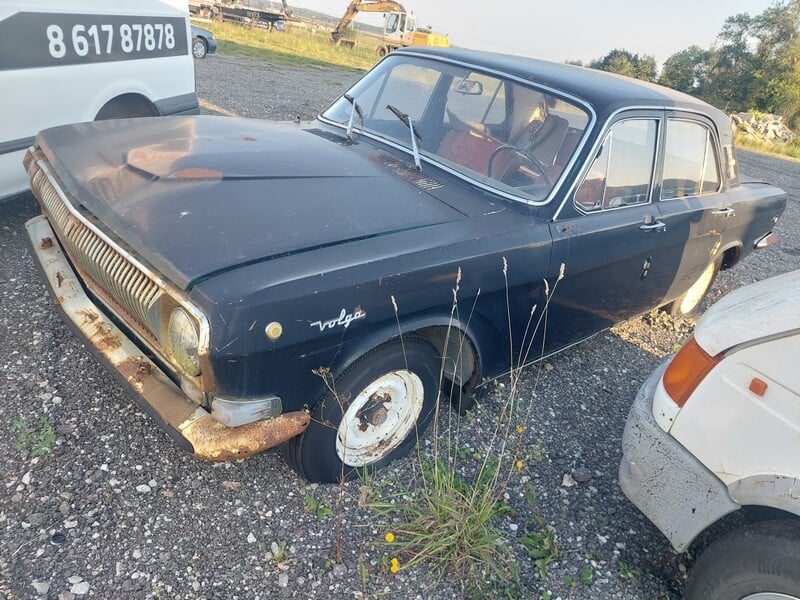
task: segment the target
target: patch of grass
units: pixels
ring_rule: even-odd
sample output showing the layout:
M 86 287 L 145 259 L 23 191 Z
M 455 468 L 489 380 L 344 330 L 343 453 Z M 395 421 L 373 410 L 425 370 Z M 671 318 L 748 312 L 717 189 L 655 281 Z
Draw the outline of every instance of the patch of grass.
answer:
M 287 556 L 287 544 L 285 541 L 281 541 L 280 543 L 273 541 L 270 546 L 270 551 L 273 560 L 277 563 L 282 562 Z
M 305 496 L 305 511 L 314 515 L 320 521 L 322 521 L 332 514 L 332 509 L 324 505 L 311 494 L 310 493 Z
M 547 580 L 547 567 L 551 562 L 559 557 L 560 553 L 555 541 L 555 532 L 553 528 L 546 526 L 540 522 L 539 527 L 532 532 L 520 537 L 519 541 L 525 548 L 529 557 L 533 559 L 541 580 Z
M 14 448 L 19 451 L 29 450 L 33 457 L 41 456 L 51 452 L 55 446 L 56 436 L 52 424 L 46 416 L 41 416 L 38 430 L 30 428 L 25 420 L 20 418 L 14 421 L 13 428 L 16 435 L 14 443 Z
M 363 70 L 369 69 L 379 59 L 376 52 L 377 42 L 367 36 L 359 36 L 358 45 L 354 48 L 333 45 L 330 41 L 330 34 L 322 31 L 315 32 L 292 28 L 279 32 L 229 23 L 203 23 L 202 26 L 212 31 L 218 42 L 218 52 L 225 54 L 236 54 L 284 64 L 299 65 L 313 65 L 331 67 L 342 67 Z
M 796 138 L 788 143 L 783 143 L 764 141 L 756 139 L 752 137 L 740 134 L 735 134 L 735 146 L 757 152 L 800 160 L 800 138 Z
M 532 449 L 531 454 L 532 457 L 535 462 L 541 462 L 547 458 L 547 451 L 542 440 L 541 439 L 537 439 Z
M 404 562 L 396 561 L 396 570 L 405 569 L 424 562 L 441 578 L 448 572 L 462 580 L 469 591 L 476 597 L 493 597 L 496 591 L 511 588 L 519 581 L 519 569 L 512 550 L 495 522 L 505 507 L 497 498 L 494 489 L 486 479 L 469 482 L 465 481 L 446 462 L 422 462 L 422 490 L 402 506 L 387 504 L 378 506 L 388 512 L 399 512 L 400 521 L 393 526 L 395 533 L 391 544 L 401 553 L 409 557 Z
M 566 587 L 577 587 L 578 585 L 589 586 L 593 583 L 593 573 L 589 567 L 583 567 L 581 570 L 577 579 L 571 575 L 568 574 L 563 576 L 562 581 Z
M 620 561 L 618 565 L 618 576 L 622 579 L 632 579 L 639 576 L 642 573 L 639 569 L 628 563 Z

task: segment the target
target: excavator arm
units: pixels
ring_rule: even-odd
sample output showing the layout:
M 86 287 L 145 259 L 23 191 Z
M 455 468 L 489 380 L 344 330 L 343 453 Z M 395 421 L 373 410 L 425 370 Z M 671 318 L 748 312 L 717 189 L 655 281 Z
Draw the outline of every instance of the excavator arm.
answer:
M 392 0 L 352 0 L 347 9 L 344 15 L 331 34 L 333 43 L 336 43 L 340 40 L 345 30 L 359 12 L 406 12 L 402 5 Z

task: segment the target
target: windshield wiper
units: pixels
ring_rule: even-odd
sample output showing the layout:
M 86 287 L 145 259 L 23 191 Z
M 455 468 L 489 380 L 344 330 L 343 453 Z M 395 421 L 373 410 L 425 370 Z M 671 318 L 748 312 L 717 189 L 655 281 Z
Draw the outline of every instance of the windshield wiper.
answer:
M 402 112 L 397 108 L 390 104 L 387 104 L 386 108 L 390 110 L 411 132 L 411 139 L 414 162 L 417 170 L 421 170 L 420 155 L 418 145 L 418 141 L 421 143 L 422 139 L 420 135 L 414 128 L 412 120 L 408 114 Z
M 361 126 L 363 127 L 363 118 L 364 120 L 363 112 L 361 108 L 352 96 L 346 93 L 345 92 L 344 98 L 351 103 L 352 107 L 346 130 L 346 136 L 350 143 L 355 143 L 353 137 L 354 118 L 356 113 L 358 114 L 361 122 Z

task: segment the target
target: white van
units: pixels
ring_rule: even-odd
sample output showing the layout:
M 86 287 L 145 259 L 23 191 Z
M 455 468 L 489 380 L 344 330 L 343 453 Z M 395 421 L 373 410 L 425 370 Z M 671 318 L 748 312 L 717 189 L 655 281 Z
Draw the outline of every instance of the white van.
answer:
M 25 149 L 32 144 L 37 131 L 61 124 L 115 118 L 199 113 L 190 48 L 191 40 L 187 0 L 138 0 L 134 2 L 110 2 L 106 0 L 3 0 L 0 4 L 0 200 L 28 189 L 28 178 L 21 164 Z

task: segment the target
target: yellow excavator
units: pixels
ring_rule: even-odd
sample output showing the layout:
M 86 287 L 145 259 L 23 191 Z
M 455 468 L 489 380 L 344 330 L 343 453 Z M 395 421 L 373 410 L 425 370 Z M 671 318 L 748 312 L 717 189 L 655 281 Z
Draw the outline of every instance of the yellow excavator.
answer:
M 449 47 L 450 43 L 449 38 L 445 35 L 432 32 L 429 28 L 416 28 L 416 20 L 413 14 L 408 13 L 402 5 L 392 0 L 352 0 L 342 18 L 332 33 L 332 42 L 336 44 L 351 47 L 355 46 L 355 40 L 343 37 L 345 30 L 359 12 L 384 12 L 384 27 L 382 44 L 377 47 L 377 54 L 382 57 L 397 48 L 409 46 L 428 46 Z

